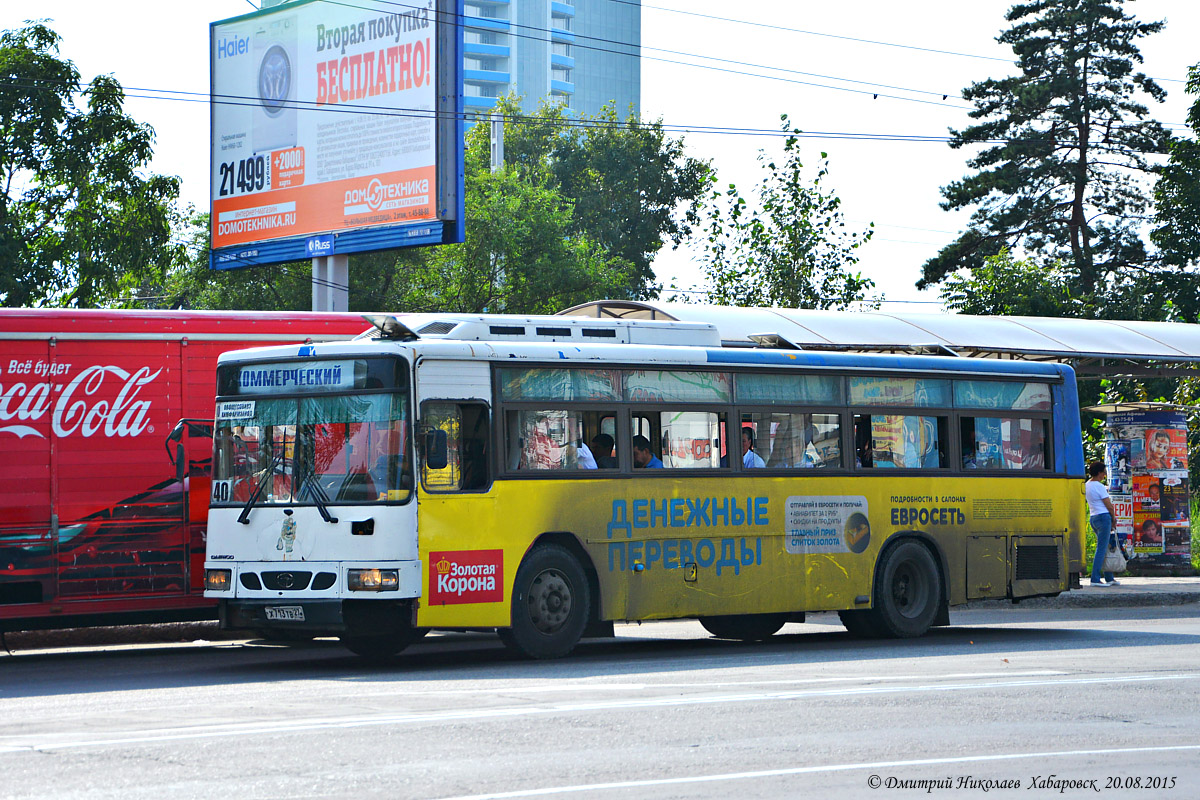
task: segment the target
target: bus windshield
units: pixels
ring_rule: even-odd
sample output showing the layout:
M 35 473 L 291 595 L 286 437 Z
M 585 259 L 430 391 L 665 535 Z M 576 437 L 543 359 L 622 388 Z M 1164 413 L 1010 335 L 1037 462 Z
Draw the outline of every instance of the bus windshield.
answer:
M 345 394 L 238 401 L 240 408 L 236 419 L 218 419 L 216 430 L 213 505 L 241 505 L 258 492 L 255 505 L 385 502 L 408 502 L 412 487 L 408 406 L 406 393 L 375 393 L 355 395 Z

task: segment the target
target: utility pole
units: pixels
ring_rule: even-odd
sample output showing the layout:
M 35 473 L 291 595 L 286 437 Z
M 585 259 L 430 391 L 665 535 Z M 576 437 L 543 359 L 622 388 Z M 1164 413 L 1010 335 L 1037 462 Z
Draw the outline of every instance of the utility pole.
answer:
M 504 165 L 504 116 L 495 113 L 490 120 L 490 138 L 491 172 L 494 174 L 502 170 Z M 493 254 L 493 287 L 502 290 L 505 282 L 505 267 L 503 254 Z M 498 313 L 504 313 L 503 302 L 498 300 L 495 309 L 491 309 Z

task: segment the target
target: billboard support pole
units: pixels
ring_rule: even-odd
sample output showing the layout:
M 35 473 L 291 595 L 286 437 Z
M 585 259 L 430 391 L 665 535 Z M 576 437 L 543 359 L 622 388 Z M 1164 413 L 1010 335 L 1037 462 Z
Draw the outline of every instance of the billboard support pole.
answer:
M 348 254 L 335 254 L 328 256 L 312 258 L 312 311 L 348 312 Z

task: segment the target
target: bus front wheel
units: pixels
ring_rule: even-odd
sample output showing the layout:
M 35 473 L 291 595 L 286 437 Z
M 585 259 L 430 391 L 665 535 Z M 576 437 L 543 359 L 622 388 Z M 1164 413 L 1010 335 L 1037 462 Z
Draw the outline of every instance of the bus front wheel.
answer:
M 942 599 L 942 583 L 937 565 L 929 549 L 915 541 L 905 541 L 888 551 L 876 582 L 874 607 L 871 611 L 873 625 L 881 635 L 893 638 L 910 638 L 923 635 L 934 622 Z
M 699 618 L 699 622 L 709 633 L 718 638 L 732 639 L 744 641 L 759 641 L 767 639 L 779 631 L 787 621 L 788 614 L 749 614 L 745 615 L 716 616 Z
M 562 657 L 569 653 L 582 637 L 589 615 L 590 599 L 586 575 L 578 560 L 565 548 L 555 545 L 542 545 L 531 551 L 518 568 L 514 584 L 511 611 L 511 627 L 497 630 L 500 638 L 508 648 L 526 657 L 541 659 Z

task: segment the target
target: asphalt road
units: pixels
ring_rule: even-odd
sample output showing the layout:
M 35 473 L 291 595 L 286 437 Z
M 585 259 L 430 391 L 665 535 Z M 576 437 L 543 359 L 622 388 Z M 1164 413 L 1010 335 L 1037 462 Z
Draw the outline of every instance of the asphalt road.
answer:
M 235 641 L 97 646 L 20 651 L 0 661 L 0 796 L 93 798 L 530 797 L 672 798 L 677 797 L 1085 797 L 1200 798 L 1200 604 L 1163 608 L 1004 609 L 957 611 L 954 627 L 904 642 L 853 641 L 831 615 L 813 615 L 806 625 L 789 625 L 768 643 L 744 644 L 710 639 L 696 622 L 618 626 L 618 639 L 587 642 L 565 661 L 527 662 L 510 657 L 491 635 L 433 635 L 388 666 L 366 665 L 331 641 L 293 648 Z

